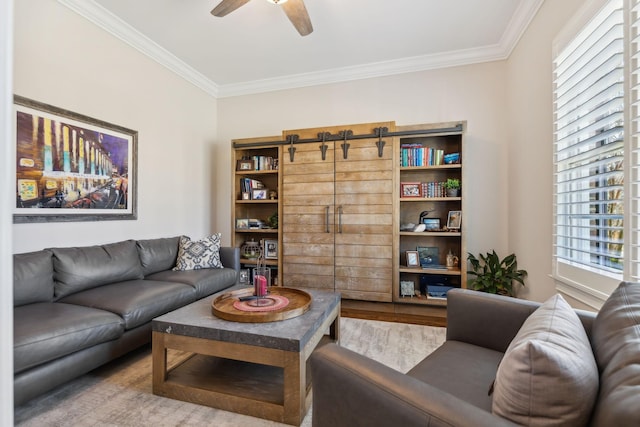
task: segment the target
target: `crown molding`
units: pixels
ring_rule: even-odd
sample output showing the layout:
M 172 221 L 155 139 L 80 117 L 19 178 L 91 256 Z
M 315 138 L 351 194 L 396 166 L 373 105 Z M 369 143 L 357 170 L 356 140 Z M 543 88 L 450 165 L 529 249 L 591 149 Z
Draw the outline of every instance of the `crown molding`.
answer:
M 501 60 L 507 59 L 542 4 L 545 0 L 533 0 L 521 2 L 498 44 L 486 47 L 405 58 L 394 60 L 326 70 L 223 85 L 219 85 L 206 77 L 103 7 L 92 0 L 57 0 L 62 4 L 151 58 L 215 98 L 222 98 L 283 90 L 386 76 Z
M 423 71 L 506 59 L 504 49 L 497 45 L 476 49 L 462 50 L 430 55 L 403 58 L 398 60 L 370 63 L 361 65 L 279 77 L 219 86 L 219 97 L 222 98 L 312 86 L 350 81 L 370 78 L 390 76 L 399 74 Z
M 218 97 L 218 85 L 162 47 L 127 23 L 100 5 L 92 0 L 59 0 L 57 1 L 131 46 L 196 86 L 214 97 Z
M 544 2 L 544 0 L 531 0 L 520 2 L 520 3 L 501 38 L 500 44 L 506 52 L 506 57 L 508 58 L 540 8 Z

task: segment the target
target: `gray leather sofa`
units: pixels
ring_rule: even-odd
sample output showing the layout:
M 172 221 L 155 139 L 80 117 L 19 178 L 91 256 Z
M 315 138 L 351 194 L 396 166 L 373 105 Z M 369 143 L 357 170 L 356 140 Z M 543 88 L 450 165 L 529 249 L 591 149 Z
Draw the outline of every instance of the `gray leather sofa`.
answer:
M 180 235 L 176 237 L 142 240 L 129 240 L 100 246 L 56 248 L 14 255 L 14 404 L 18 406 L 28 400 L 149 342 L 151 338 L 150 321 L 154 318 L 236 284 L 240 265 L 240 254 L 237 248 L 221 247 L 219 253 L 223 268 L 212 268 L 184 271 L 173 271 L 178 253 Z
M 591 391 L 579 389 L 567 393 L 565 379 L 555 381 L 555 386 L 547 386 L 548 372 L 530 371 L 527 378 L 505 385 L 536 389 L 543 399 L 554 393 L 565 393 L 542 407 L 543 419 L 525 418 L 521 423 L 497 415 L 494 403 L 496 392 L 490 395 L 489 390 L 498 384 L 499 370 L 513 368 L 519 376 L 525 373 L 525 363 L 507 363 L 509 351 L 527 348 L 527 356 L 539 357 L 540 344 L 530 342 L 531 348 L 520 346 L 525 322 L 542 304 L 468 290 L 453 290 L 448 293 L 446 342 L 407 373 L 402 373 L 334 344 L 328 344 L 315 351 L 310 358 L 313 383 L 313 427 L 369 426 L 478 426 L 555 425 L 625 426 L 640 425 L 640 284 L 622 283 L 597 313 L 573 310 L 563 301 L 584 337 L 585 345 L 577 358 L 593 361 L 593 376 L 596 385 Z M 555 414 L 573 416 L 576 412 L 566 403 L 575 399 L 585 415 L 578 423 L 559 420 Z M 570 369 L 573 363 L 560 358 L 559 373 Z M 554 322 L 544 333 L 560 329 Z M 514 392 L 506 397 L 515 401 L 520 397 Z M 579 369 L 578 375 L 585 374 L 586 369 Z

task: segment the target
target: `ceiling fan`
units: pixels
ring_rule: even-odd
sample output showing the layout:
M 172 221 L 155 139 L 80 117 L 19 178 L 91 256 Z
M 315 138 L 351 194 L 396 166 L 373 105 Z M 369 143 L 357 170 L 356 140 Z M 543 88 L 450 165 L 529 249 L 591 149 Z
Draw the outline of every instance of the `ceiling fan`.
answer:
M 281 5 L 285 13 L 296 29 L 303 37 L 311 33 L 313 29 L 310 19 L 303 0 L 266 0 L 274 4 Z M 251 0 L 222 0 L 211 12 L 212 15 L 219 17 L 223 17 L 237 9 Z

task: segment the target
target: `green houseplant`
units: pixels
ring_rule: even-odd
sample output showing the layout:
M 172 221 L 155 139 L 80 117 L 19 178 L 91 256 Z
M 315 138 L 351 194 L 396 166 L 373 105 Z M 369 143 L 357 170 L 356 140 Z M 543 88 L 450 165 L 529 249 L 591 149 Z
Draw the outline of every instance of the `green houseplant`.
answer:
M 512 254 L 501 260 L 494 250 L 485 254 L 479 254 L 479 259 L 469 252 L 468 259 L 471 264 L 472 269 L 468 271 L 468 275 L 476 276 L 468 281 L 468 287 L 477 290 L 490 293 L 512 296 L 515 296 L 514 287 L 514 282 L 517 282 L 524 286 L 524 279 L 528 274 L 526 270 L 518 269 L 516 255 Z
M 460 187 L 460 180 L 456 178 L 448 178 L 444 185 L 447 190 L 447 195 L 450 197 L 456 197 L 459 195 Z

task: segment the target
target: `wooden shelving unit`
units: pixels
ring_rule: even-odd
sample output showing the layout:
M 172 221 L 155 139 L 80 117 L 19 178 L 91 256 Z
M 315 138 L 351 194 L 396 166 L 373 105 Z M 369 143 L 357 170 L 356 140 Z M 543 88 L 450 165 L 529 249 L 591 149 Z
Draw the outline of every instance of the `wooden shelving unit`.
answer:
M 278 279 L 281 268 L 282 253 L 280 228 L 239 228 L 236 220 L 259 220 L 268 225 L 270 216 L 277 214 L 279 219 L 281 215 L 280 198 L 281 180 L 279 162 L 281 155 L 281 148 L 277 145 L 270 145 L 269 141 L 279 140 L 279 136 L 272 137 L 250 138 L 233 140 L 232 160 L 234 167 L 232 198 L 232 245 L 241 249 L 246 242 L 251 240 L 260 243 L 266 240 L 273 240 L 278 242 L 277 259 L 265 259 L 265 264 L 271 268 L 272 282 L 279 284 Z M 263 199 L 255 199 L 253 193 L 244 191 L 243 180 L 248 180 L 260 181 L 264 187 Z M 244 258 L 241 251 L 241 268 L 249 270 L 256 266 L 257 258 Z M 244 169 L 240 163 L 249 161 L 253 164 L 249 170 Z M 275 192 L 275 198 L 270 198 L 270 192 Z M 264 161 L 266 158 L 275 160 Z
M 464 122 L 396 126 L 393 122 L 282 131 L 283 135 L 233 140 L 233 165 L 232 244 L 240 248 L 248 241 L 276 240 L 278 245 L 278 259 L 265 259 L 279 285 L 331 289 L 342 293 L 343 299 L 343 315 L 424 324 L 445 324 L 446 297 L 429 296 L 427 291 L 420 294 L 421 282 L 445 281 L 447 286 L 466 287 L 466 253 L 465 220 L 468 216 L 464 193 Z M 408 145 L 439 150 L 438 156 L 459 152 L 460 159 L 458 163 L 412 166 L 402 165 L 402 147 Z M 462 195 L 448 197 L 430 187 L 428 197 L 402 197 L 401 182 L 440 183 L 455 177 L 462 181 Z M 419 247 L 439 248 L 438 264 L 446 265 L 446 255 L 450 252 L 458 257 L 458 266 L 449 269 L 412 267 L 406 265 L 405 252 Z M 401 223 L 417 223 L 426 210 L 429 219 L 438 218 L 444 229 L 449 211 L 463 211 L 461 229 L 420 232 L 401 229 Z M 235 227 L 238 219 L 256 219 L 266 222 L 275 212 L 279 218 L 279 228 L 257 228 Z M 239 163 L 260 156 L 277 159 L 278 168 L 261 170 Z M 245 179 L 260 181 L 268 191 L 259 198 L 242 193 Z M 414 281 L 414 295 L 402 295 L 401 281 Z M 242 257 L 242 269 L 256 266 L 256 259 Z M 269 195 L 271 191 L 277 192 L 273 199 Z
M 396 174 L 399 190 L 396 200 L 397 208 L 397 217 L 396 246 L 398 250 L 397 263 L 394 273 L 394 283 L 393 300 L 396 304 L 428 305 L 436 307 L 446 307 L 446 298 L 437 292 L 430 292 L 428 288 L 441 290 L 447 288 L 434 288 L 439 286 L 454 287 L 466 287 L 466 244 L 464 223 L 467 213 L 464 208 L 464 122 L 397 127 L 397 132 L 419 130 L 424 130 L 424 134 L 418 133 L 397 137 L 395 143 L 397 162 Z M 447 164 L 429 164 L 418 166 L 405 165 L 407 159 L 406 150 L 403 158 L 402 148 L 410 151 L 412 155 L 422 155 L 427 149 L 440 150 L 441 154 L 459 153 L 459 163 Z M 406 252 L 426 247 L 438 250 L 438 259 L 433 261 L 439 268 L 425 268 L 421 266 L 407 266 Z M 400 231 L 400 225 L 410 223 L 418 225 L 423 212 L 428 212 L 426 218 L 440 220 L 440 231 Z M 462 190 L 461 195 L 451 197 L 441 194 L 442 186 L 436 183 L 445 183 L 448 178 L 455 178 L 461 181 Z M 446 229 L 449 211 L 462 211 L 462 228 L 451 231 Z M 421 194 L 416 197 L 402 197 L 402 183 L 421 183 Z M 450 253 L 458 257 L 458 264 L 452 268 L 446 268 L 446 256 Z M 412 282 L 415 294 L 411 296 L 402 291 L 402 282 Z M 427 183 L 435 183 L 435 189 L 430 195 L 425 193 Z M 420 161 L 427 163 L 426 157 Z M 456 127 L 461 130 L 450 131 Z

